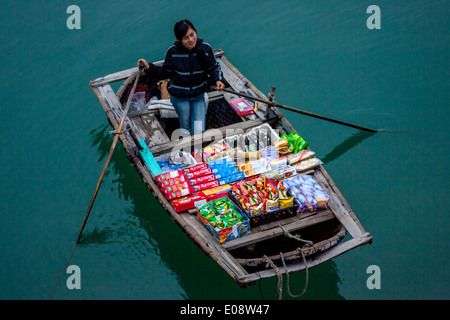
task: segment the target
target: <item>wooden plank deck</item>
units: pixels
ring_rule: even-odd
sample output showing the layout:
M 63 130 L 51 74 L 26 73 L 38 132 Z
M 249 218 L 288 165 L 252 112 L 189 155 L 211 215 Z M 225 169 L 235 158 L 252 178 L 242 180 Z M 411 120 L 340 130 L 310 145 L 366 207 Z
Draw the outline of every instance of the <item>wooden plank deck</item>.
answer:
M 293 217 L 262 225 L 255 228 L 251 228 L 251 232 L 246 236 L 228 241 L 222 244 L 223 248 L 230 250 L 242 247 L 262 241 L 279 236 L 284 234 L 284 230 L 278 225 L 281 224 L 286 231 L 291 232 L 298 230 L 329 220 L 334 219 L 334 216 L 330 209 L 317 212 L 313 214 L 305 214 L 305 217 L 301 214 Z

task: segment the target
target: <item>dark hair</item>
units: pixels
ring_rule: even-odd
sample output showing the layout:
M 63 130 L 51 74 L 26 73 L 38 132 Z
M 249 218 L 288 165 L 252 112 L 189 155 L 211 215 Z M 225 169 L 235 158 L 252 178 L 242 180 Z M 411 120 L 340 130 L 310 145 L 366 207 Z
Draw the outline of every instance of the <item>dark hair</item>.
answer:
M 174 27 L 174 33 L 177 40 L 181 41 L 186 34 L 189 28 L 191 28 L 195 31 L 196 31 L 195 27 L 193 25 L 189 20 L 185 19 L 176 23 Z

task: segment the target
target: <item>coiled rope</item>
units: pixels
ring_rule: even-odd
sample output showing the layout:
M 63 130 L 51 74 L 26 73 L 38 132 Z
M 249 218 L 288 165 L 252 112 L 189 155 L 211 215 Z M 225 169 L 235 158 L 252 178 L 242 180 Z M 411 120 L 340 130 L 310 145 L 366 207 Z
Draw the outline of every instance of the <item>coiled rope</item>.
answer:
M 268 267 L 270 265 L 275 271 L 277 275 L 278 279 L 278 288 L 277 286 L 278 294 L 278 299 L 281 300 L 282 300 L 282 275 L 279 270 L 278 268 L 268 256 L 264 255 L 263 257 L 267 263 L 266 267 Z
M 289 272 L 285 262 L 285 259 L 282 252 L 279 253 L 279 255 L 286 273 L 286 286 L 288 294 L 293 298 L 298 298 L 304 295 L 306 292 L 308 284 L 309 275 L 308 271 L 308 267 L 305 255 L 301 248 L 297 248 L 302 257 L 305 268 L 305 284 L 303 290 L 300 294 L 292 294 L 290 290 L 290 285 Z M 270 266 L 275 270 L 278 280 L 277 290 L 278 292 L 278 299 L 282 301 L 282 275 L 275 263 L 265 254 L 263 257 L 266 263 L 266 267 Z M 313 245 L 313 241 L 303 239 L 298 235 L 293 235 L 288 231 L 278 222 L 278 224 L 283 231 L 285 236 L 289 237 L 303 243 L 308 247 Z

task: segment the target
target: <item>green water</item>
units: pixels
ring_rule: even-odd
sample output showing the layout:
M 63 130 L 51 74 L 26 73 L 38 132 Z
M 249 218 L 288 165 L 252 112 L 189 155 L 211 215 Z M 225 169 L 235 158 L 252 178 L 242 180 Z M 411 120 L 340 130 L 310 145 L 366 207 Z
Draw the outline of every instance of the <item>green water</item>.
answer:
M 308 289 L 302 299 L 450 299 L 448 246 L 449 240 L 448 196 L 449 102 L 449 27 L 450 1 L 355 1 L 81 1 L 75 3 L 81 10 L 81 30 L 69 30 L 66 25 L 68 1 L 6 1 L 0 9 L 2 136 L 0 242 L 1 254 L 0 299 L 48 299 L 71 251 L 112 141 L 106 116 L 88 85 L 92 79 L 135 66 L 136 59 L 160 60 L 173 40 L 173 23 L 186 17 L 195 24 L 199 35 L 216 48 L 222 48 L 231 62 L 264 93 L 275 85 L 277 102 L 371 128 L 422 132 L 418 134 L 365 133 L 335 124 L 283 111 L 316 153 L 367 231 L 375 237 L 373 244 L 358 248 L 310 270 Z M 54 299 L 278 299 L 276 276 L 246 289 L 239 288 L 218 265 L 200 251 L 175 224 L 151 195 L 119 145 L 116 149 L 81 240 L 71 260 L 81 271 L 81 289 L 68 290 L 65 273 L 54 295 Z M 366 9 L 373 3 L 381 9 L 381 29 L 368 30 Z M 380 266 L 381 288 L 369 290 L 367 268 L 372 265 Z M 296 294 L 303 289 L 305 274 L 298 273 L 290 276 L 291 290 Z

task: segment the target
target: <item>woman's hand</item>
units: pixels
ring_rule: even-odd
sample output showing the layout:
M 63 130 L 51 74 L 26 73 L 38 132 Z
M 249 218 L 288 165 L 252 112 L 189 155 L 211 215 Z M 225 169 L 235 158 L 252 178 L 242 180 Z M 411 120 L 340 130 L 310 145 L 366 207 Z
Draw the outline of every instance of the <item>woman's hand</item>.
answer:
M 221 81 L 216 81 L 216 86 L 215 90 L 220 91 L 222 91 L 225 87 L 224 83 Z
M 137 66 L 139 69 L 141 61 L 143 64 L 144 62 L 144 70 L 146 70 L 150 67 L 149 66 L 148 62 L 144 59 L 139 59 L 137 63 Z

